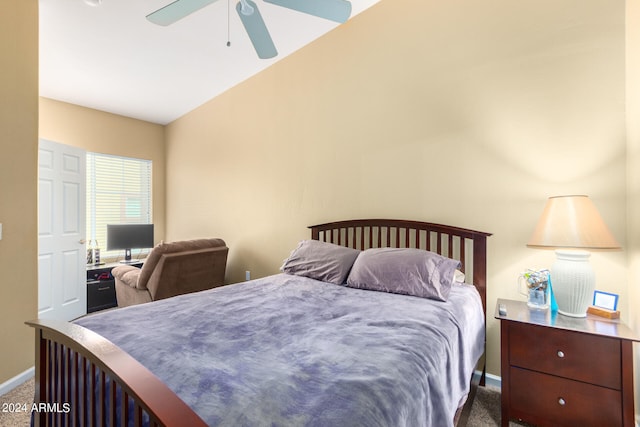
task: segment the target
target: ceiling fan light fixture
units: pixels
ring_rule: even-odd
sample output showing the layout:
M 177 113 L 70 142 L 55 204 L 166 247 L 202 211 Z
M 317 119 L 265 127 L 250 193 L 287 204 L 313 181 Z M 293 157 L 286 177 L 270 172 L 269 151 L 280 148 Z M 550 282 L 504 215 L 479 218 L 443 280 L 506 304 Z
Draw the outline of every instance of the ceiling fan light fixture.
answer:
M 275 57 L 278 53 L 260 12 L 256 4 L 250 0 L 240 0 L 236 6 L 236 10 L 244 27 L 257 54 L 260 59 L 267 59 Z M 244 10 L 246 6 L 252 11 Z
M 248 16 L 252 15 L 253 14 L 255 10 L 252 6 L 248 4 L 246 0 L 240 0 L 240 5 L 241 5 L 239 10 L 243 15 Z
M 267 59 L 275 57 L 278 53 L 266 25 L 256 4 L 251 0 L 240 0 L 236 5 L 237 13 L 260 59 Z M 340 23 L 344 23 L 349 19 L 352 9 L 350 1 L 346 0 L 263 0 L 269 3 Z M 173 0 L 172 2 L 146 16 L 147 20 L 158 25 L 167 26 L 218 0 Z M 102 0 L 83 0 L 89 4 L 100 4 Z M 230 46 L 229 40 L 226 46 Z
M 102 1 L 103 0 L 84 0 L 85 4 L 90 5 L 88 6 L 96 7 L 101 5 Z

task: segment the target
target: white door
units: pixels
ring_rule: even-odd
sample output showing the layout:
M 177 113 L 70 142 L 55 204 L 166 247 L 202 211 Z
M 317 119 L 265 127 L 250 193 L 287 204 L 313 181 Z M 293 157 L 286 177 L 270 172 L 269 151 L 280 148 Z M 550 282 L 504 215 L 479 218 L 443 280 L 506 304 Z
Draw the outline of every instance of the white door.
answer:
M 71 320 L 86 314 L 87 289 L 86 284 L 85 201 L 86 197 L 85 186 L 85 168 L 86 158 L 84 150 L 41 139 L 39 143 L 38 212 L 38 318 Z

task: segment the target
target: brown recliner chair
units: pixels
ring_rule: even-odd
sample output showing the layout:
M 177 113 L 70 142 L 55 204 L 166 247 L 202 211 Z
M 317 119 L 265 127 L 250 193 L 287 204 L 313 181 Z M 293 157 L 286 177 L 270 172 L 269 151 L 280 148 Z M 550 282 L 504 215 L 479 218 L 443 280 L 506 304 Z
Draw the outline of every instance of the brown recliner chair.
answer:
M 118 307 L 126 306 L 148 302 L 212 288 L 224 284 L 228 248 L 222 239 L 197 239 L 199 240 L 180 241 L 169 243 L 161 243 L 152 250 L 144 262 L 142 268 L 125 265 L 116 267 L 112 270 L 112 274 L 115 279 L 115 285 Z

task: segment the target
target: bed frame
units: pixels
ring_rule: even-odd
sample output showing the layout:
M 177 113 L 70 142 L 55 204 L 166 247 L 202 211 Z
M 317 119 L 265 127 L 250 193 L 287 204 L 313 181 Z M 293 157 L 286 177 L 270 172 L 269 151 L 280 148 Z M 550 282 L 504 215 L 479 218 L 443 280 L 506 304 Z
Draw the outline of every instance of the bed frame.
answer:
M 114 426 L 127 424 L 115 422 L 118 414 L 123 421 L 132 418 L 135 426 L 143 426 L 143 420 L 148 418 L 150 426 L 207 426 L 203 420 L 150 371 L 118 347 L 99 335 L 79 325 L 62 321 L 38 319 L 26 323 L 36 329 L 35 392 L 34 402 L 38 410 L 33 413 L 34 426 Z M 461 228 L 415 221 L 367 219 L 335 222 L 311 226 L 311 238 L 359 249 L 378 247 L 410 247 L 430 250 L 461 261 L 465 275 L 472 278 L 481 296 L 486 317 L 486 238 L 491 234 Z M 478 383 L 484 385 L 485 367 L 482 359 L 482 376 L 476 376 L 466 404 L 456 414 L 456 426 L 466 425 Z M 110 394 L 109 402 L 114 402 L 117 393 L 129 402 L 118 410 L 113 403 L 106 405 L 106 393 Z
M 370 248 L 390 247 L 399 248 L 417 248 L 431 251 L 460 261 L 462 270 L 467 278 L 471 277 L 481 297 L 486 326 L 486 280 L 487 238 L 492 234 L 439 224 L 402 220 L 374 219 L 356 220 L 340 221 L 310 226 L 313 239 L 362 250 Z M 478 386 L 484 386 L 486 379 L 486 340 L 485 351 L 478 365 L 482 375 L 473 375 L 470 380 L 471 388 L 464 406 L 457 411 L 454 422 L 457 427 L 466 426 Z

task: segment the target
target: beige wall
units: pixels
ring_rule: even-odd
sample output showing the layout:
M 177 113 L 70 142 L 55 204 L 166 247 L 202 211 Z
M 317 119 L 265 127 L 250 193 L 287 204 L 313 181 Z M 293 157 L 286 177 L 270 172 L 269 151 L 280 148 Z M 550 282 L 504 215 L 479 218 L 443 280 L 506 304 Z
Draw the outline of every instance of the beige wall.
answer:
M 40 98 L 39 136 L 41 138 L 81 148 L 88 151 L 152 160 L 153 182 L 152 181 L 154 233 L 156 242 L 164 239 L 165 219 L 165 165 L 164 126 L 83 107 L 46 98 Z
M 36 202 L 38 93 L 38 9 L 36 0 L 3 0 L 0 16 L 0 127 L 0 222 L 3 226 L 2 240 L 0 240 L 0 343 L 0 384 L 33 366 L 34 360 L 34 335 L 31 329 L 24 325 L 24 321 L 37 317 L 37 233 L 36 226 L 37 206 Z
M 492 315 L 497 297 L 519 299 L 515 278 L 524 267 L 551 266 L 553 253 L 524 247 L 548 196 L 575 193 L 590 195 L 621 244 L 626 245 L 625 43 L 625 4 L 623 0 L 547 0 L 460 2 L 405 0 L 384 0 L 314 43 L 167 126 L 167 238 L 174 239 L 207 235 L 225 238 L 230 248 L 228 281 L 243 281 L 245 269 L 255 277 L 276 273 L 282 261 L 299 240 L 308 237 L 307 225 L 333 220 L 361 217 L 391 217 L 447 223 L 494 233 L 489 240 L 488 343 L 489 372 L 499 374 L 499 327 Z M 625 251 L 592 254 L 599 289 L 620 293 L 624 316 L 630 314 Z
M 627 90 L 626 107 L 627 125 L 627 144 L 628 154 L 627 159 L 628 181 L 627 195 L 628 207 L 627 234 L 629 248 L 628 255 L 629 266 L 628 273 L 629 295 L 629 323 L 640 336 L 640 166 L 640 33 L 640 0 L 627 0 L 626 43 L 626 72 Z M 636 414 L 640 414 L 640 346 L 636 343 L 635 348 Z M 640 424 L 640 415 L 636 416 Z

